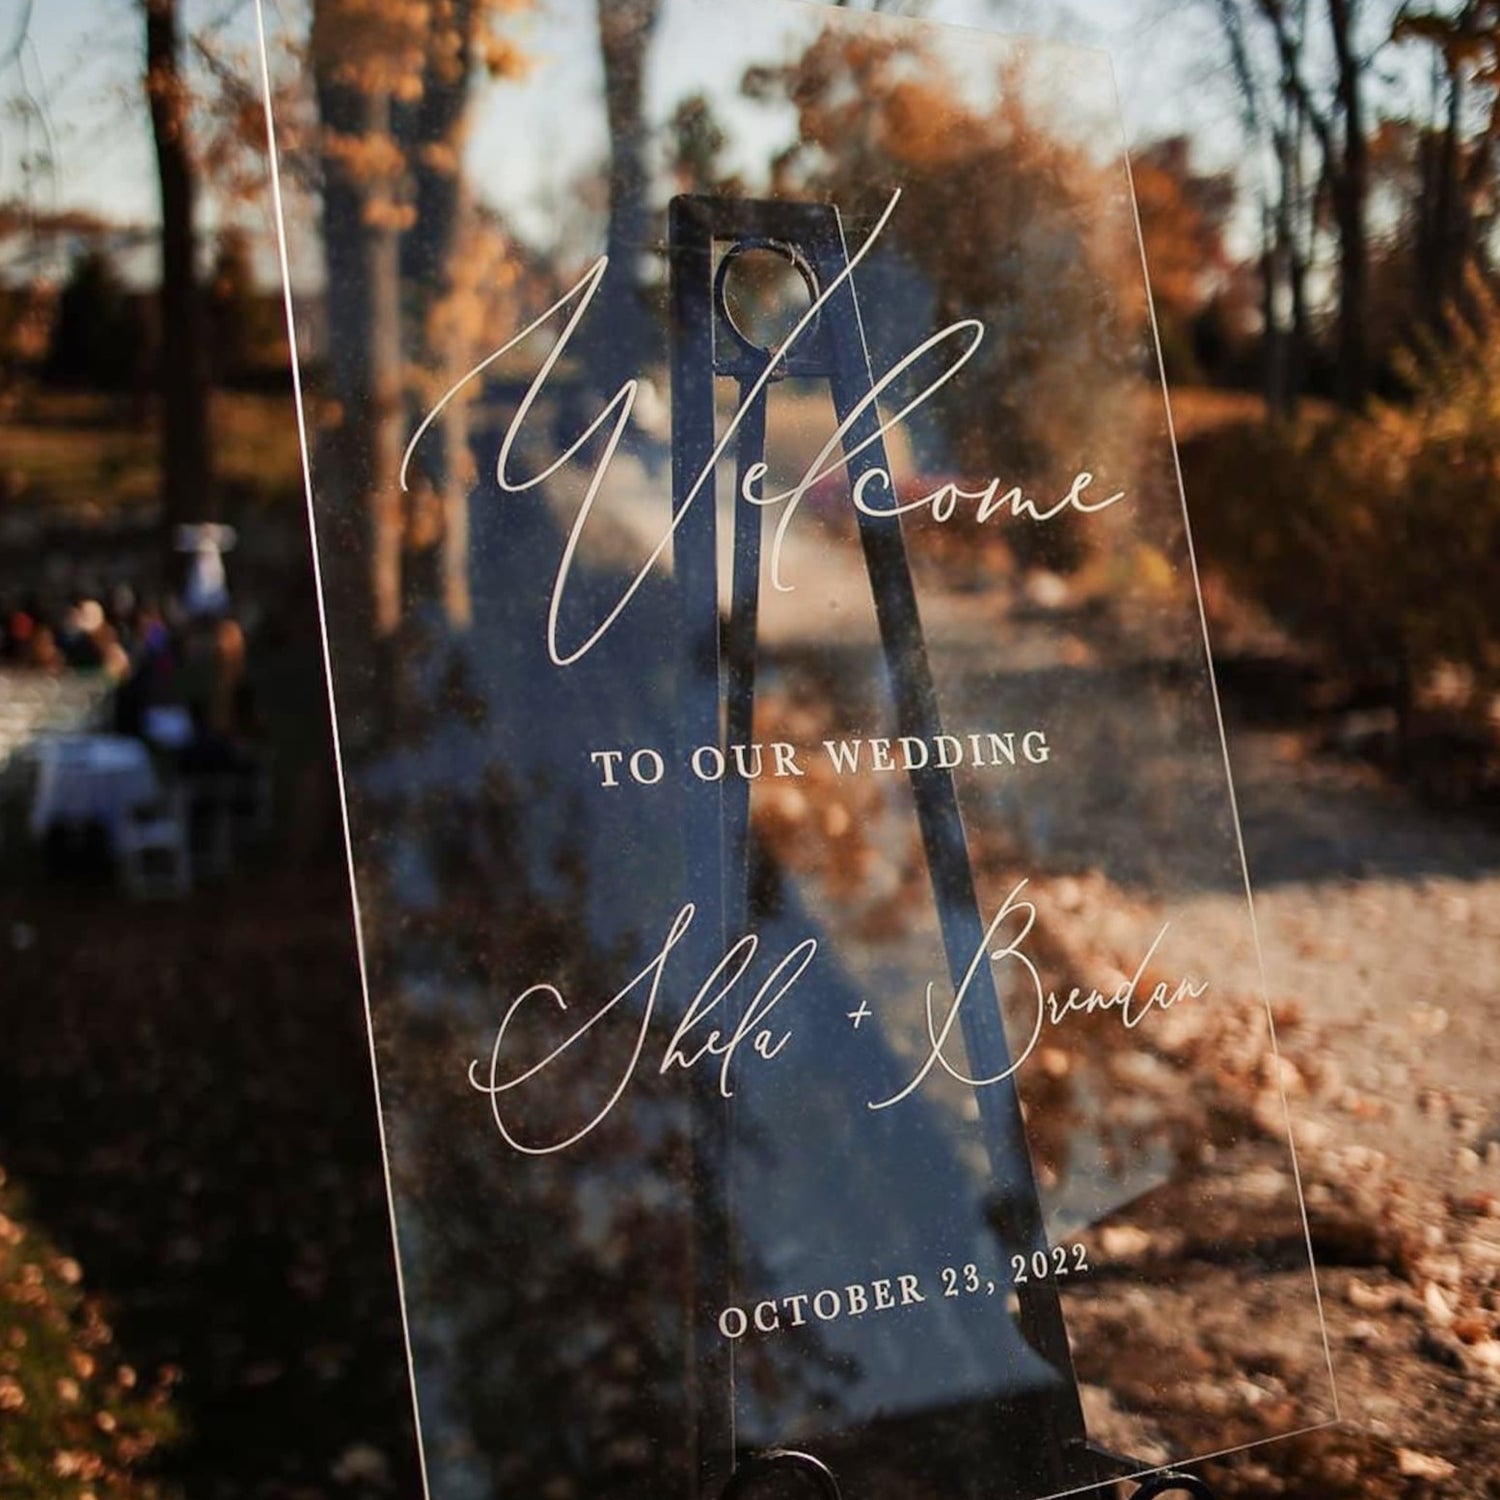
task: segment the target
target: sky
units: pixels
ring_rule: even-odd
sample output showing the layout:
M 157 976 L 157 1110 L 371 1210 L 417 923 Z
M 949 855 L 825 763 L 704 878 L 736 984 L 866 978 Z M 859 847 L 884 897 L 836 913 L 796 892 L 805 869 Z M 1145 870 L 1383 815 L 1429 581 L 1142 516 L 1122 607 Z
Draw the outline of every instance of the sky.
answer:
M 27 52 L 0 82 L 0 101 L 24 91 L 42 104 L 56 169 L 35 181 L 35 200 L 45 207 L 85 207 L 118 221 L 150 222 L 156 214 L 156 193 L 149 126 L 139 98 L 140 34 L 138 0 L 35 0 Z M 1102 46 L 1112 55 L 1127 138 L 1133 145 L 1180 130 L 1194 135 L 1201 167 L 1241 166 L 1245 157 L 1236 96 L 1205 0 L 929 0 L 943 19 Z M 540 0 L 539 13 L 527 21 L 529 47 L 552 62 L 543 72 L 551 89 L 561 77 L 583 86 L 599 67 L 588 20 L 594 0 Z M 512 165 L 511 170 L 536 193 L 547 181 L 566 182 L 602 154 L 604 142 L 581 130 L 556 139 L 549 155 Z M 694 84 L 732 95 L 743 60 L 732 48 L 718 46 L 710 19 L 692 30 L 702 41 L 688 61 Z M 18 195 L 24 185 L 21 156 L 43 138 L 37 122 L 21 118 L 12 105 L 0 119 L 0 199 Z M 252 0 L 183 0 L 188 26 L 215 23 L 227 35 L 248 43 L 253 27 Z M 507 110 L 543 119 L 551 112 L 540 86 L 518 85 Z M 8 38 L 25 0 L 0 0 L 0 38 Z M 664 114 L 667 94 L 690 91 L 684 84 L 658 78 L 654 105 Z M 299 0 L 264 0 L 272 20 L 293 15 Z M 712 0 L 665 0 L 674 9 L 706 13 Z
M 56 144 L 56 192 L 63 205 L 92 207 L 104 214 L 126 220 L 150 219 L 156 208 L 149 127 L 137 98 L 141 38 L 136 0 L 36 0 L 32 14 L 30 55 L 24 60 L 30 92 L 44 103 Z M 1028 0 L 951 0 L 944 15 L 994 27 L 997 12 L 1006 28 L 1113 43 L 1121 69 L 1136 74 L 1147 62 L 1176 54 L 1179 63 L 1188 60 L 1185 12 L 1194 8 L 1191 0 L 1076 0 L 1072 8 Z M 1205 116 L 1226 115 L 1222 106 L 1205 111 L 1202 87 L 1184 88 L 1170 83 L 1165 66 L 1151 87 L 1123 89 L 1126 116 L 1134 134 L 1141 138 L 1186 124 L 1206 125 Z M 554 53 L 577 53 L 579 0 L 547 0 L 533 33 L 542 46 Z M 20 183 L 17 121 L 7 112 L 0 138 L 0 197 L 15 192 Z M 189 23 L 225 18 L 248 27 L 249 0 L 185 0 Z M 21 0 L 0 0 L 0 36 L 8 36 L 21 9 Z M 705 47 L 703 66 L 712 75 L 717 52 Z M 5 96 L 16 92 L 15 72 L 2 82 Z
M 522 44 L 534 61 L 531 79 L 522 85 L 507 83 L 483 93 L 470 153 L 474 181 L 503 207 L 508 220 L 535 241 L 547 238 L 541 219 L 548 211 L 547 182 L 566 188 L 604 159 L 609 144 L 596 100 L 602 70 L 591 31 L 594 0 L 548 0 L 544 9 L 528 23 Z M 647 90 L 649 112 L 664 121 L 678 101 L 697 90 L 711 97 L 717 117 L 729 128 L 732 143 L 725 165 L 755 180 L 772 149 L 784 145 L 791 121 L 772 118 L 765 107 L 743 100 L 739 84 L 749 61 L 780 61 L 786 56 L 786 7 L 725 7 L 710 0 L 662 0 L 662 13 L 653 42 Z M 996 31 L 996 0 L 928 0 L 930 14 L 949 22 Z M 962 69 L 966 52 L 989 86 L 1000 46 L 976 49 L 959 40 L 949 48 L 949 69 Z M 508 147 L 517 135 L 549 141 L 547 155 L 520 156 Z M 804 3 L 809 41 L 825 7 Z M 1095 101 L 1109 117 L 1113 117 L 1113 99 Z M 573 109 L 563 102 L 571 95 L 579 101 Z
M 38 0 L 31 13 L 30 45 L 22 59 L 24 78 L 13 68 L 0 85 L 8 102 L 21 84 L 45 112 L 56 160 L 55 182 L 38 187 L 41 204 L 51 206 L 54 193 L 59 206 L 88 207 L 110 217 L 134 222 L 155 216 L 156 201 L 148 123 L 138 100 L 140 26 L 132 0 Z M 7 107 L 0 136 L 0 196 L 12 196 L 21 185 L 22 125 L 13 106 Z M 18 0 L 0 0 L 0 37 L 9 38 L 22 7 Z M 38 145 L 41 132 L 34 131 L 30 145 Z

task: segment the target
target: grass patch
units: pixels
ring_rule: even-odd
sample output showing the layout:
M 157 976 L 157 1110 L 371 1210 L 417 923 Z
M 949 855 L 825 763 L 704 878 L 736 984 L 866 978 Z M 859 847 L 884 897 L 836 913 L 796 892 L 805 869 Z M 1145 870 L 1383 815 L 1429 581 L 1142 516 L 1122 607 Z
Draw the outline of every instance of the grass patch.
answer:
M 0 507 L 78 523 L 150 522 L 158 507 L 159 469 L 155 402 L 136 397 L 74 392 L 34 391 L 14 403 L 0 421 Z M 254 501 L 275 502 L 300 495 L 301 471 L 294 410 L 290 393 L 219 392 L 212 399 L 214 482 L 223 495 Z

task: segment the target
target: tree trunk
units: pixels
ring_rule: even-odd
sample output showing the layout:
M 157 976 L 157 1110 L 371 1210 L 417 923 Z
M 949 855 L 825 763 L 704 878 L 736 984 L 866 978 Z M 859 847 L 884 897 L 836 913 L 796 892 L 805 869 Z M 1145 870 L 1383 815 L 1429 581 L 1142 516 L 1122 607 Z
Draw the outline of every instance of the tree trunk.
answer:
M 1437 149 L 1431 207 L 1432 232 L 1429 267 L 1417 267 L 1428 296 L 1424 320 L 1440 337 L 1446 333 L 1445 322 L 1451 308 L 1466 316 L 1473 312 L 1464 279 L 1474 250 L 1474 196 L 1465 190 L 1462 143 L 1468 104 L 1462 63 L 1451 61 L 1446 66 L 1448 91 L 1446 118 Z M 1474 37 L 1478 22 L 1477 6 L 1466 4 L 1455 25 L 1459 40 L 1466 44 Z
M 455 0 L 441 25 L 452 45 L 433 48 L 445 60 L 440 68 L 428 62 L 420 101 L 396 113 L 396 134 L 412 169 L 415 215 L 401 242 L 401 277 L 417 360 L 437 388 L 445 388 L 473 363 L 473 341 L 443 305 L 460 293 L 458 259 L 471 205 L 461 165 L 472 62 L 475 0 Z M 470 449 L 469 392 L 450 401 L 414 457 L 414 467 L 431 487 L 441 510 L 437 587 L 446 619 L 453 625 L 465 629 L 473 616 L 469 571 L 469 501 L 476 475 Z
M 159 179 L 161 218 L 161 254 L 159 384 L 161 403 L 161 496 L 170 562 L 168 576 L 177 582 L 177 560 L 170 554 L 176 525 L 217 517 L 217 507 L 211 481 L 209 404 L 200 294 L 195 255 L 194 212 L 195 183 L 189 131 L 187 91 L 180 70 L 178 0 L 145 0 L 146 83 Z
M 1291 321 L 1288 339 L 1287 370 L 1287 391 L 1288 413 L 1293 419 L 1299 414 L 1305 389 L 1308 355 L 1311 344 L 1309 305 L 1307 290 L 1307 259 L 1294 237 L 1290 247 L 1288 273 L 1291 308 Z
M 1370 386 L 1368 326 L 1369 306 L 1369 257 L 1366 218 L 1368 167 L 1365 145 L 1350 143 L 1343 167 L 1331 186 L 1339 240 L 1340 289 L 1337 331 L 1336 395 L 1341 408 L 1356 412 L 1365 406 Z
M 1312 336 L 1307 281 L 1310 254 L 1308 236 L 1317 216 L 1308 209 L 1305 173 L 1305 155 L 1308 133 L 1308 114 L 1305 100 L 1294 92 L 1289 103 L 1288 139 L 1289 145 L 1285 179 L 1287 200 L 1285 218 L 1291 315 L 1288 348 L 1287 392 L 1290 415 L 1295 417 L 1299 412 L 1305 389 L 1308 360 L 1312 344 Z
M 637 267 L 648 240 L 645 157 L 644 78 L 647 53 L 659 10 L 659 0 L 596 0 L 611 152 L 609 179 L 608 282 L 595 307 L 612 309 L 608 325 L 596 315 L 591 364 L 594 378 L 608 391 L 637 373 L 645 344 L 646 322 Z
M 1369 257 L 1367 215 L 1370 170 L 1363 95 L 1364 65 L 1357 55 L 1353 30 L 1357 0 L 1328 0 L 1328 12 L 1338 70 L 1338 94 L 1342 115 L 1342 148 L 1336 170 L 1332 173 L 1331 194 L 1339 242 L 1340 293 L 1338 314 L 1337 397 L 1346 410 L 1361 410 L 1367 401 L 1370 381 L 1368 331 L 1369 303 Z
M 333 602 L 325 614 L 341 706 L 355 705 L 356 713 L 340 715 L 345 753 L 366 755 L 387 739 L 398 716 L 395 634 L 401 618 L 404 509 L 398 479 L 404 434 L 400 336 L 399 231 L 391 213 L 380 211 L 390 184 L 364 180 L 325 146 L 322 201 L 328 363 L 335 415 L 318 436 L 316 525 L 323 584 Z M 319 116 L 325 142 L 367 141 L 385 133 L 389 123 L 389 94 L 383 90 L 365 91 L 334 80 L 320 67 L 317 83 Z
M 1263 330 L 1264 392 L 1268 410 L 1275 419 L 1284 419 L 1289 416 L 1286 373 L 1286 341 L 1279 312 L 1280 260 L 1279 230 L 1267 208 L 1262 233 L 1262 249 L 1259 263 L 1261 279 L 1261 305 Z
M 334 435 L 338 505 L 329 517 L 326 552 L 342 589 L 356 590 L 366 623 L 377 637 L 390 636 L 400 620 L 403 517 L 398 478 L 403 441 L 400 322 L 399 233 L 393 218 L 374 207 L 382 186 L 359 180 L 336 158 L 324 162 L 323 219 L 330 374 L 340 413 Z M 340 140 L 367 139 L 387 133 L 391 114 L 388 92 L 359 90 L 324 80 L 319 83 L 319 112 L 325 133 Z M 362 574 L 357 583 L 342 576 L 352 565 Z

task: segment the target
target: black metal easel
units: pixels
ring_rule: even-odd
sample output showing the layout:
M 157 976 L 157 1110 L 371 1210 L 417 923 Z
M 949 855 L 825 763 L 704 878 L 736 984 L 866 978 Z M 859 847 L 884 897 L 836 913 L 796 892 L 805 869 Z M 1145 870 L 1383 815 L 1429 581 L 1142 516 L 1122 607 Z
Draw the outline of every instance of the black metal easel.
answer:
M 869 399 L 873 378 L 838 210 L 831 204 L 683 196 L 673 200 L 670 213 L 674 571 L 686 665 L 679 703 L 681 729 L 691 745 L 749 743 L 754 702 L 762 514 L 755 505 L 735 504 L 730 612 L 720 615 L 715 477 L 715 380 L 737 381 L 742 415 L 735 435 L 736 495 L 758 492 L 746 479 L 764 456 L 768 390 L 790 376 L 827 380 L 839 423 L 853 419 L 843 441 L 851 485 L 872 468 L 889 469 L 877 416 Z M 900 520 L 860 512 L 858 523 L 900 735 L 932 741 L 942 730 Z M 1048 1279 L 1017 1286 L 1021 1335 L 1062 1378 L 1039 1430 L 1016 1435 L 1043 1453 L 1057 1490 L 1105 1492 L 1113 1480 L 1140 1467 L 1089 1446 L 1058 1290 Z M 690 788 L 688 869 L 706 942 L 744 932 L 748 914 L 750 784 L 740 777 Z M 954 782 L 949 771 L 932 765 L 909 774 L 952 984 L 960 986 L 984 932 Z M 1011 1085 L 976 1090 L 985 1147 L 1000 1196 L 993 1222 L 1007 1252 L 1028 1255 L 1049 1249 L 1018 1096 Z M 814 320 L 785 354 L 758 347 L 735 325 L 724 291 L 734 261 L 752 250 L 775 252 L 798 271 L 814 299 L 827 295 Z M 841 1500 L 837 1479 L 825 1464 L 809 1455 L 780 1450 L 740 1457 L 727 1477 L 706 1462 L 703 1480 L 726 1500 L 750 1500 L 769 1473 L 792 1470 L 823 1500 Z M 1011 1058 L 991 972 L 982 964 L 971 979 L 961 1023 L 970 1066 L 977 1078 L 1008 1074 Z M 1196 1478 L 1163 1474 L 1144 1482 L 1135 1500 L 1177 1492 L 1212 1500 Z M 699 1410 L 700 1449 L 713 1455 L 733 1446 L 711 1401 Z M 701 1301 L 714 1306 L 721 1256 L 706 1255 L 699 1268 Z M 726 1145 L 724 1112 L 699 1121 L 709 1152 Z M 730 1356 L 708 1339 L 699 1340 L 700 1366 L 709 1375 Z M 722 1202 L 707 1211 L 727 1219 Z

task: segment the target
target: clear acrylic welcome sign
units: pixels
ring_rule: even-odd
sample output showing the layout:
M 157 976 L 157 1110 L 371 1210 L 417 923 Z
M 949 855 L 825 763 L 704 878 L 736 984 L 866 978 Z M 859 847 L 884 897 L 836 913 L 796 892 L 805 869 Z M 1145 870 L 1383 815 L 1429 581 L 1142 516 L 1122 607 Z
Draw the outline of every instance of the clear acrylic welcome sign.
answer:
M 1308 1429 L 1335 1411 L 1267 1004 L 1221 971 L 1254 936 L 1109 59 L 1098 52 L 791 0 L 570 0 L 528 8 L 324 3 L 302 48 L 267 56 L 317 549 L 372 1038 L 427 1483 L 440 1500 L 842 1495 L 851 1500 L 1041 1500 Z

